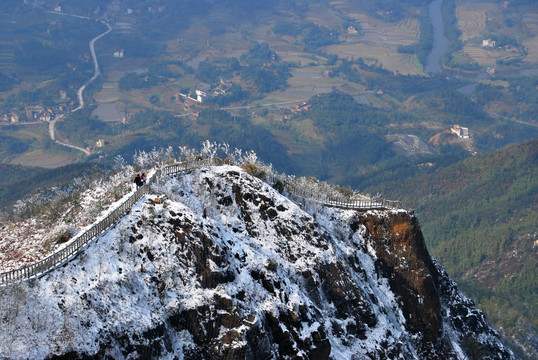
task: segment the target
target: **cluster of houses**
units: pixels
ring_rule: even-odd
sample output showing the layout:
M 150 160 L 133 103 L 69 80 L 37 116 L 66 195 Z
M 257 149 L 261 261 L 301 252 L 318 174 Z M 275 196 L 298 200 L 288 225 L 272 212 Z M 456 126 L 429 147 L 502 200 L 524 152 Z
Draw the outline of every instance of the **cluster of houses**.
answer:
M 303 102 L 303 103 L 296 105 L 291 108 L 281 108 L 280 112 L 282 116 L 281 121 L 286 121 L 291 119 L 293 115 L 295 115 L 303 111 L 309 110 L 310 106 L 307 102 Z
M 19 116 L 15 112 L 11 112 L 9 113 L 5 113 L 2 118 L 2 121 L 5 122 L 15 124 L 19 122 Z
M 495 40 L 489 39 L 483 39 L 482 42 L 482 47 L 492 48 L 496 48 L 497 43 L 496 42 Z M 520 50 L 515 46 L 508 44 L 507 44 L 503 46 L 499 46 L 498 49 L 506 51 L 517 52 Z
M 25 113 L 27 121 L 47 121 L 54 120 L 56 116 L 62 113 L 66 110 L 63 106 L 59 106 L 50 108 L 46 108 L 40 105 L 32 105 L 27 107 L 26 105 L 24 115 Z M 20 122 L 20 115 L 15 111 L 10 111 L 12 112 L 4 113 L 0 119 L 2 122 L 15 124 Z
M 387 17 L 392 15 L 393 14 L 393 10 L 378 10 L 374 13 L 378 16 L 381 17 Z
M 113 54 L 114 58 L 123 58 L 124 56 L 124 51 L 122 48 L 121 50 L 115 51 Z
M 194 97 L 191 92 L 183 93 L 180 91 L 178 95 L 184 98 L 201 103 L 213 97 L 226 94 L 227 90 L 232 86 L 232 81 L 224 79 L 221 78 L 218 85 L 215 87 L 205 83 L 200 83 L 196 85 Z

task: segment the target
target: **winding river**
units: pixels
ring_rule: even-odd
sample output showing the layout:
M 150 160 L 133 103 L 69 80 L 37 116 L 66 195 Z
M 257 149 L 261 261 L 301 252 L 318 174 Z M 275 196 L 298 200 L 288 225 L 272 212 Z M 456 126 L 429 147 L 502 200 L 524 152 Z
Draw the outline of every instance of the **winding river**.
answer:
M 441 65 L 441 58 L 448 50 L 449 41 L 444 34 L 444 30 L 443 19 L 441 11 L 441 5 L 443 0 L 435 0 L 429 4 L 429 10 L 430 20 L 433 30 L 433 40 L 431 53 L 427 57 L 425 67 L 425 73 L 440 73 L 445 72 Z M 508 77 L 519 76 L 533 76 L 538 75 L 538 68 L 530 68 L 528 69 L 506 70 L 500 70 L 496 72 L 497 76 L 504 76 Z M 485 72 L 473 73 L 467 73 L 454 71 L 450 71 L 450 74 L 456 77 L 471 80 L 478 80 L 487 78 L 489 76 Z M 473 88 L 467 88 L 463 91 L 468 94 L 474 92 Z
M 425 73 L 439 73 L 443 71 L 440 62 L 442 56 L 447 52 L 449 43 L 448 39 L 444 36 L 444 29 L 441 8 L 442 0 L 434 0 L 429 6 L 429 11 L 430 19 L 433 29 L 433 40 L 431 53 L 427 56 L 425 68 Z

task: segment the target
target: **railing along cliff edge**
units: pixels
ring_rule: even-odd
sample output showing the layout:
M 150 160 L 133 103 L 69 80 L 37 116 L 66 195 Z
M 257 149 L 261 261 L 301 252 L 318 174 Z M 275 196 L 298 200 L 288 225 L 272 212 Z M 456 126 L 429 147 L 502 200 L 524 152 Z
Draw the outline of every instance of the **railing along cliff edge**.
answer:
M 9 284 L 42 276 L 51 270 L 63 264 L 75 256 L 88 244 L 94 239 L 114 224 L 122 217 L 141 199 L 143 195 L 149 192 L 149 186 L 157 180 L 157 179 L 184 171 L 213 164 L 215 159 L 206 159 L 203 160 L 184 162 L 167 166 L 159 170 L 149 177 L 146 184 L 141 187 L 130 196 L 120 205 L 107 215 L 107 216 L 84 231 L 78 234 L 71 240 L 67 246 L 50 255 L 44 259 L 37 262 L 18 269 L 0 273 L 0 286 Z M 387 209 L 399 207 L 399 202 L 381 199 L 377 200 L 372 199 L 366 200 L 341 200 L 330 199 L 320 196 L 315 196 L 301 188 L 295 187 L 290 187 L 289 192 L 296 196 L 328 206 L 350 209 L 358 209 L 362 210 L 377 209 Z
M 158 171 L 150 177 L 145 184 L 127 198 L 124 202 L 111 212 L 107 216 L 84 231 L 78 234 L 71 240 L 67 246 L 37 262 L 18 269 L 0 273 L 0 286 L 7 284 L 39 277 L 56 267 L 61 265 L 79 253 L 85 246 L 115 223 L 129 211 L 149 190 L 149 186 L 159 178 L 202 166 L 210 165 L 212 161 L 211 159 L 197 161 L 185 162 L 168 166 Z
M 401 202 L 392 200 L 370 198 L 366 199 L 338 198 L 331 198 L 319 193 L 315 194 L 301 187 L 293 186 L 287 189 L 289 193 L 296 196 L 325 206 L 356 210 L 371 210 L 382 209 L 401 208 L 402 206 Z

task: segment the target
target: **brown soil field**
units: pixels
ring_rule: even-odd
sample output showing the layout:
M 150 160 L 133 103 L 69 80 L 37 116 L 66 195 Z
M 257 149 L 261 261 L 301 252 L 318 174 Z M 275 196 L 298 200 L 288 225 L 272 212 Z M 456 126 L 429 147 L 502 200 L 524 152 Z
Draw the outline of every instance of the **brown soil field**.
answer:
M 16 158 L 11 161 L 11 164 L 17 165 L 30 166 L 40 167 L 47 168 L 56 168 L 78 162 L 78 160 L 75 156 L 68 153 L 48 153 L 42 150 L 37 150 L 23 154 Z
M 168 56 L 158 61 L 169 59 L 187 61 L 194 57 L 200 60 L 216 56 L 234 57 L 238 58 L 243 54 L 256 42 L 268 42 L 271 48 L 275 50 L 282 60 L 298 64 L 299 68 L 292 68 L 292 77 L 288 80 L 289 88 L 284 92 L 278 91 L 265 96 L 261 103 L 305 100 L 316 94 L 328 92 L 344 84 L 343 80 L 330 78 L 324 74 L 326 69 L 323 65 L 326 60 L 324 57 L 303 52 L 302 45 L 296 43 L 292 37 L 276 36 L 272 31 L 274 20 L 267 16 L 261 16 L 250 22 L 243 22 L 235 24 L 226 23 L 222 17 L 222 12 L 215 9 L 208 17 L 216 24 L 222 23 L 222 31 L 212 32 L 207 25 L 207 19 L 201 19 L 166 44 Z M 418 74 L 411 55 L 396 53 L 397 45 L 414 43 L 418 38 L 418 21 L 411 17 L 396 23 L 388 23 L 365 15 L 364 10 L 349 1 L 341 1 L 325 5 L 313 4 L 302 21 L 311 22 L 342 31 L 343 16 L 354 19 L 363 27 L 362 35 L 342 36 L 342 44 L 330 46 L 324 49 L 329 53 L 337 54 L 341 57 L 354 58 L 362 57 L 370 63 L 376 63 L 390 70 L 396 70 L 404 74 Z M 183 87 L 195 88 L 196 80 L 188 77 L 182 77 L 173 82 L 148 89 L 140 89 L 122 93 L 118 88 L 117 82 L 126 72 L 142 70 L 157 59 L 138 60 L 126 58 L 109 64 L 103 88 L 93 96 L 99 102 L 120 102 L 129 108 L 142 107 L 157 108 L 149 103 L 149 97 L 155 93 L 160 94 L 162 107 L 175 111 L 181 111 L 181 104 L 170 101 L 170 97 L 177 95 L 177 91 Z
M 342 44 L 329 46 L 324 49 L 331 54 L 336 54 L 340 57 L 351 59 L 352 58 L 356 59 L 360 57 L 370 61 L 374 60 L 384 68 L 391 71 L 397 71 L 405 75 L 409 74 L 413 75 L 418 74 L 418 70 L 413 64 L 413 59 L 411 55 L 405 54 L 401 54 L 396 51 L 396 46 L 383 46 L 372 44 L 359 43 L 355 44 Z
M 356 21 L 362 29 L 362 33 L 359 41 L 379 46 L 384 45 L 407 45 L 417 41 L 419 34 L 418 28 L 419 24 L 417 20 L 411 17 L 408 17 L 400 21 L 393 23 L 383 21 L 369 16 L 360 8 L 360 4 L 343 1 L 330 3 L 342 13 Z
M 505 60 L 517 58 L 521 56 L 517 53 L 507 51 L 485 48 L 480 45 L 467 44 L 463 46 L 463 50 L 466 56 L 471 58 L 472 61 L 475 61 L 482 66 L 489 66 L 494 67 L 496 64 L 496 60 L 501 59 Z
M 462 33 L 461 39 L 465 41 L 476 37 L 481 38 L 487 36 L 486 22 L 493 24 L 503 21 L 503 11 L 497 2 L 487 1 L 470 2 L 462 0 L 457 0 L 456 14 L 458 19 L 458 27 Z M 522 44 L 527 49 L 528 55 L 523 59 L 523 63 L 534 64 L 538 63 L 538 6 L 534 5 L 523 7 L 517 9 L 523 15 L 522 22 L 524 26 L 518 30 L 515 27 L 511 29 L 507 28 L 503 23 L 499 25 L 503 31 L 509 31 L 506 35 L 519 37 L 523 36 Z M 465 55 L 483 66 L 494 66 L 499 59 L 507 60 L 520 57 L 517 53 L 486 49 L 476 44 L 465 44 L 464 49 Z M 516 32 L 523 31 L 523 33 Z
M 457 2 L 456 9 L 456 16 L 458 20 L 458 27 L 462 33 L 461 38 L 464 41 L 474 37 L 480 37 L 486 31 L 486 21 L 489 11 L 495 11 L 498 7 L 497 3 L 477 1 L 479 2 L 469 2 L 461 0 Z
M 524 41 L 522 43 L 528 51 L 528 55 L 524 58 L 524 62 L 528 63 L 537 64 L 538 62 L 538 36 L 536 36 L 532 38 Z
M 342 22 L 342 18 L 339 13 L 339 11 L 334 11 L 340 9 L 335 9 L 331 4 L 329 5 L 325 3 L 319 4 L 313 4 L 310 6 L 310 10 L 305 21 L 310 22 L 324 26 L 330 29 L 334 29 L 341 30 L 341 26 L 339 26 Z
M 531 34 L 535 35 L 531 38 L 523 41 L 523 44 L 528 51 L 528 56 L 523 60 L 528 63 L 538 63 L 538 6 L 530 6 L 528 10 L 524 12 L 523 18 L 523 22 Z
M 417 20 L 411 17 L 407 18 L 395 23 L 390 23 L 379 20 L 360 12 L 350 4 L 340 2 L 334 6 L 344 12 L 350 17 L 356 20 L 362 29 L 362 36 L 354 36 L 349 38 L 346 43 L 336 45 L 332 45 L 325 48 L 328 53 L 335 54 L 341 57 L 350 58 L 355 58 L 362 57 L 366 59 L 374 59 L 385 68 L 389 70 L 396 70 L 403 74 L 416 74 L 419 72 L 413 64 L 411 55 L 398 53 L 396 48 L 400 45 L 408 45 L 417 41 L 419 35 L 418 28 L 419 24 Z

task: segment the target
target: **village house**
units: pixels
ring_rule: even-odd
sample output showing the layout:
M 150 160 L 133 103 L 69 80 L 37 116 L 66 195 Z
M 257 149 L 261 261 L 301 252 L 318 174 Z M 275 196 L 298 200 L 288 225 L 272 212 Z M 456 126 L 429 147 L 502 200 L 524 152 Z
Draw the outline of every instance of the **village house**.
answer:
M 19 122 L 19 117 L 16 113 L 12 112 L 11 113 L 7 113 L 2 117 L 2 121 L 10 123 L 15 124 Z
M 217 87 L 212 88 L 211 85 L 204 83 L 200 83 L 196 85 L 195 92 L 195 97 L 191 96 L 190 92 L 187 93 L 179 92 L 178 95 L 184 98 L 201 103 L 205 101 L 210 98 L 215 97 L 226 94 L 228 88 L 234 84 L 229 80 L 223 79 L 221 78 L 219 83 Z
M 347 31 L 348 34 L 358 34 L 358 30 L 353 26 L 349 25 L 351 26 L 348 26 Z
M 451 132 L 455 134 L 459 137 L 465 139 L 469 139 L 470 137 L 469 133 L 469 129 L 465 127 L 462 127 L 458 125 L 453 125 L 451 129 Z
M 200 102 L 201 104 L 203 101 L 203 99 L 207 97 L 207 93 L 205 91 L 196 89 L 198 90 L 195 90 L 196 96 L 196 101 Z
M 482 42 L 482 46 L 485 47 L 489 47 L 494 48 L 496 44 L 496 41 L 489 39 L 484 39 Z
M 49 113 L 45 112 L 43 113 L 39 116 L 39 120 L 42 121 L 50 121 L 51 119 L 51 115 Z
M 293 107 L 290 109 L 292 113 L 298 113 L 302 111 L 308 110 L 311 107 L 305 102 L 304 102 L 299 105 L 297 105 Z
M 45 111 L 43 107 L 39 105 L 34 105 L 36 106 L 26 106 L 25 109 L 27 117 L 31 120 L 34 119 L 39 119 L 39 118 L 43 113 Z

